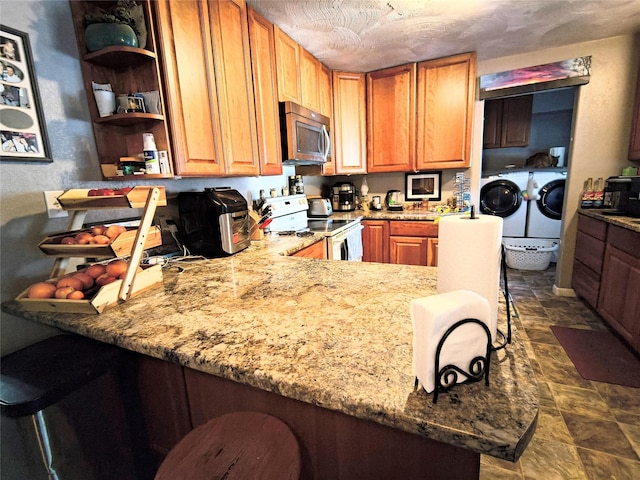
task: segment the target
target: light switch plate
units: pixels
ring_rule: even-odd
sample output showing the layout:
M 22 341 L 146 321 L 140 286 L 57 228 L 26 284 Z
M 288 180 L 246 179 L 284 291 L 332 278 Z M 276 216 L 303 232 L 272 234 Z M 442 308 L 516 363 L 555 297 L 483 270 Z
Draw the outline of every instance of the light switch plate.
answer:
M 65 192 L 62 189 L 57 191 L 44 191 L 44 199 L 48 217 L 51 218 L 59 218 L 68 216 L 68 212 L 62 208 L 61 204 L 58 202 L 57 198 Z

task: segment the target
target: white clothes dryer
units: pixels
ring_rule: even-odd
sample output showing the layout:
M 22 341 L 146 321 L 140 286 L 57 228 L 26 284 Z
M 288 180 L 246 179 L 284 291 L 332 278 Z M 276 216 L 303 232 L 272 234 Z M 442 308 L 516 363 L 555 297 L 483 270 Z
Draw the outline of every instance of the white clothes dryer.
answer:
M 513 171 L 494 174 L 482 178 L 480 197 L 480 210 L 483 214 L 500 216 L 503 220 L 503 237 L 526 237 L 527 206 L 522 194 L 526 191 L 529 175 L 529 171 Z
M 540 198 L 536 201 L 529 201 L 529 205 L 526 230 L 526 236 L 530 238 L 535 238 L 560 239 L 561 233 L 562 212 L 564 199 L 564 193 L 567 173 L 566 170 L 548 171 L 538 171 L 532 170 L 533 177 L 539 187 L 538 192 Z

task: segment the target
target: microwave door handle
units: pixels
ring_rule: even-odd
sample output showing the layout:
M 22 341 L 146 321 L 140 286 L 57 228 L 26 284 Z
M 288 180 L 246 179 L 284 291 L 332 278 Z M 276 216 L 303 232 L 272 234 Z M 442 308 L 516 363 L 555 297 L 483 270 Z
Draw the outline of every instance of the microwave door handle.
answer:
M 325 148 L 323 154 L 323 159 L 326 163 L 330 150 L 331 144 L 329 132 L 327 130 L 325 125 L 322 126 L 322 131 L 324 135 L 325 139 Z

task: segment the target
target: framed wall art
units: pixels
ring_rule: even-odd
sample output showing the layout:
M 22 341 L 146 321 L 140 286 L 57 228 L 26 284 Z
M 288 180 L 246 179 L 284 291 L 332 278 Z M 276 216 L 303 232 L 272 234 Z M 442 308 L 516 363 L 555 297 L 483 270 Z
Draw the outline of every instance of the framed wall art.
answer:
M 409 201 L 424 200 L 441 200 L 441 171 L 436 172 L 422 172 L 406 174 L 406 189 L 405 200 Z
M 35 72 L 28 34 L 19 31 L 6 26 L 0 25 L 0 157 L 2 161 L 52 162 L 52 160 Z

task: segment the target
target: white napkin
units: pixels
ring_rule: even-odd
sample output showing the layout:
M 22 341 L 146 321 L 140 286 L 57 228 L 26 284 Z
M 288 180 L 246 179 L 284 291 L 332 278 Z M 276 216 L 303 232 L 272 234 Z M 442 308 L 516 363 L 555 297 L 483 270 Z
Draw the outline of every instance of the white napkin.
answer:
M 455 290 L 449 292 L 412 300 L 410 306 L 414 332 L 413 337 L 413 373 L 419 380 L 427 392 L 431 393 L 435 387 L 435 359 L 438 343 L 448 328 L 460 320 L 471 318 L 477 319 L 490 327 L 490 307 L 489 300 L 469 290 Z M 469 371 L 469 365 L 472 359 L 477 356 L 485 357 L 488 339 L 483 328 L 476 324 L 466 324 L 457 328 L 447 339 L 440 354 L 440 368 L 449 364 L 454 364 L 465 371 Z M 458 374 L 457 384 L 464 382 L 468 377 Z

